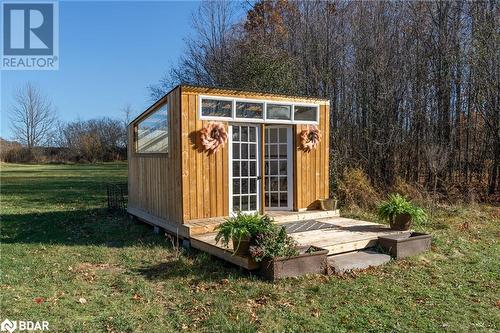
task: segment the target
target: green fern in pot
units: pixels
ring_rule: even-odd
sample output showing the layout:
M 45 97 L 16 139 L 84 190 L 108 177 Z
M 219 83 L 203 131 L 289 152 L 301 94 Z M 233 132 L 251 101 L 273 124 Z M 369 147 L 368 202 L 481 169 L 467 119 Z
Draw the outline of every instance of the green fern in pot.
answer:
M 223 223 L 216 227 L 218 233 L 215 239 L 218 244 L 220 242 L 227 247 L 231 241 L 233 245 L 234 255 L 249 255 L 249 248 L 252 238 L 259 233 L 265 233 L 273 229 L 272 220 L 266 215 L 262 216 L 257 213 L 253 214 L 245 214 L 237 211 L 236 215 L 228 218 Z
M 415 205 L 404 197 L 399 194 L 390 194 L 387 201 L 381 203 L 378 208 L 378 216 L 380 219 L 388 221 L 392 229 L 397 230 L 409 230 L 412 222 L 419 223 L 423 222 L 427 220 L 427 215 L 423 209 Z

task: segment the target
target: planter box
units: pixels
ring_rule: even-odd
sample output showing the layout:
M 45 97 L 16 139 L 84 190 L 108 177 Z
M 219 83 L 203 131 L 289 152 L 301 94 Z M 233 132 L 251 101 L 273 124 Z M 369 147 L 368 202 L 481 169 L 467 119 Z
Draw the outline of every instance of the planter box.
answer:
M 272 281 L 284 278 L 300 276 L 310 274 L 325 273 L 327 265 L 327 258 L 328 250 L 313 246 L 305 246 L 299 248 L 299 254 L 300 255 L 288 258 L 276 258 L 268 260 L 263 260 L 260 270 L 261 275 L 265 278 Z M 314 252 L 307 253 L 309 248 L 314 248 Z
M 319 209 L 325 211 L 329 211 L 336 210 L 337 208 L 337 199 L 329 198 L 331 199 L 320 199 L 319 202 Z
M 379 237 L 379 242 L 380 246 L 390 253 L 393 258 L 399 259 L 419 254 L 426 251 L 430 249 L 431 243 L 431 235 L 423 233 L 410 232 L 395 235 Z

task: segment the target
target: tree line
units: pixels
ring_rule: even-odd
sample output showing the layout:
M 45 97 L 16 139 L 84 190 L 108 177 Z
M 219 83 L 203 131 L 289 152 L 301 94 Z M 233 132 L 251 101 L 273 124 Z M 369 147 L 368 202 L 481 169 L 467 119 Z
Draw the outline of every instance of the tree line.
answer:
M 237 16 L 240 4 L 229 1 L 203 2 L 193 18 L 195 34 L 186 40 L 185 52 L 177 65 L 156 84 L 150 87 L 151 97 L 156 98 L 176 83 L 199 84 L 324 97 L 331 100 L 331 159 L 331 189 L 336 190 L 340 175 L 349 167 L 360 167 L 378 188 L 388 188 L 399 180 L 419 185 L 432 192 L 447 194 L 453 192 L 464 194 L 474 190 L 481 195 L 499 193 L 500 184 L 500 15 L 498 1 L 446 1 L 424 2 L 383 1 L 365 2 L 337 1 L 279 1 L 248 2 L 244 15 Z
M 126 159 L 127 133 L 127 127 L 132 111 L 131 106 L 123 107 L 124 119 L 116 119 L 105 117 L 94 119 L 63 122 L 58 119 L 56 109 L 48 97 L 36 86 L 28 82 L 15 93 L 14 102 L 10 114 L 11 128 L 14 135 L 15 141 L 2 140 L 0 159 L 7 162 L 90 162 L 122 160 Z

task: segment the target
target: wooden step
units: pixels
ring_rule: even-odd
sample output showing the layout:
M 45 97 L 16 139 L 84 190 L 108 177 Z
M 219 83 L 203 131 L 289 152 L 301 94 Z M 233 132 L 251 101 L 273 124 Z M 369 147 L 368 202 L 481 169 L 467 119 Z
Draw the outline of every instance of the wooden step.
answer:
M 272 217 L 276 223 L 284 223 L 298 221 L 307 220 L 311 220 L 325 218 L 331 218 L 340 216 L 339 210 L 325 211 L 314 210 L 310 211 L 297 212 L 293 211 L 289 212 L 281 212 L 283 211 L 275 212 L 268 212 L 268 215 Z

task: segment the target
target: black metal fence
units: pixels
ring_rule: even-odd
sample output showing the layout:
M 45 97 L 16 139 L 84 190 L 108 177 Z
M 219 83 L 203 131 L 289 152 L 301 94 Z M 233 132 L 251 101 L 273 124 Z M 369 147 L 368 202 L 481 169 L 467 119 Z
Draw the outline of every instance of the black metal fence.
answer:
M 113 211 L 117 211 L 124 212 L 126 211 L 128 195 L 128 187 L 127 183 L 106 183 L 107 196 L 108 210 Z

